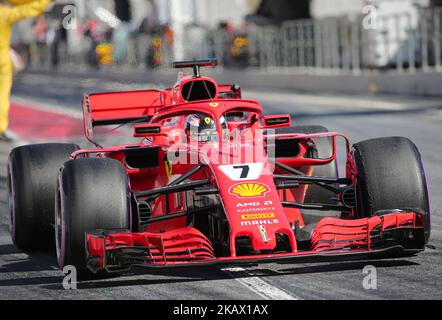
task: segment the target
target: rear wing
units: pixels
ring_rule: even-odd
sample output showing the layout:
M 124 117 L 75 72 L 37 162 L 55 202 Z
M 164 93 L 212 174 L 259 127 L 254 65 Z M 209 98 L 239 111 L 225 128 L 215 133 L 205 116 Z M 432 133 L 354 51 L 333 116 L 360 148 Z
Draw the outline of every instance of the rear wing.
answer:
M 149 122 L 152 116 L 154 115 L 158 108 L 164 106 L 164 93 L 157 90 L 142 90 L 140 91 L 112 92 L 106 93 L 96 93 L 85 95 L 83 99 L 83 111 L 85 135 L 88 140 L 97 145 L 94 140 L 94 127 L 112 125 L 119 125 L 132 122 L 137 123 Z

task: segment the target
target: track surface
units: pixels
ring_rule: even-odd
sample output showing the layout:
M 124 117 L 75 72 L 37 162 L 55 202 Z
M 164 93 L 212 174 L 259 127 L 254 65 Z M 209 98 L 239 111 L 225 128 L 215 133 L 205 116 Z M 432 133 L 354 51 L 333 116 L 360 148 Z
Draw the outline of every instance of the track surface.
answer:
M 269 112 L 292 113 L 297 124 L 321 124 L 334 131 L 339 131 L 349 135 L 354 142 L 374 137 L 400 135 L 410 137 L 420 149 L 426 169 L 431 196 L 432 218 L 432 234 L 430 242 L 436 249 L 428 249 L 417 257 L 398 259 L 311 264 L 268 264 L 242 269 L 233 269 L 227 272 L 214 268 L 206 268 L 150 273 L 140 271 L 120 277 L 79 283 L 77 290 L 64 290 L 62 286 L 63 273 L 57 269 L 54 257 L 46 253 L 24 254 L 11 245 L 8 228 L 5 167 L 8 152 L 12 146 L 3 144 L 0 147 L 0 299 L 274 299 L 442 299 L 442 196 L 441 192 L 442 184 L 442 102 L 432 99 L 415 99 L 404 97 L 371 97 L 295 94 L 286 92 L 270 93 L 248 91 L 244 97 L 259 99 Z M 121 90 L 146 87 L 145 85 L 113 82 L 104 83 L 88 79 L 65 77 L 51 77 L 33 74 L 19 76 L 14 86 L 14 95 L 32 103 L 54 105 L 75 114 L 81 110 L 79 102 L 83 93 L 104 90 Z M 365 275 L 361 271 L 367 264 L 377 267 L 378 284 L 376 290 L 365 290 L 362 284 Z

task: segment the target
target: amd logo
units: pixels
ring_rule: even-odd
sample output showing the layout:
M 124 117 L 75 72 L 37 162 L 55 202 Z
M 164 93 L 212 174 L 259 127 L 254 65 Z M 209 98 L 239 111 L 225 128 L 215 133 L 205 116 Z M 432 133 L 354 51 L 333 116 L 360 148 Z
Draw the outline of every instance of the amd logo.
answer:
M 251 207 L 255 207 L 263 205 L 264 206 L 272 205 L 272 201 L 268 200 L 269 201 L 264 201 L 261 205 L 261 202 L 256 202 L 238 203 L 237 206 L 238 208 Z

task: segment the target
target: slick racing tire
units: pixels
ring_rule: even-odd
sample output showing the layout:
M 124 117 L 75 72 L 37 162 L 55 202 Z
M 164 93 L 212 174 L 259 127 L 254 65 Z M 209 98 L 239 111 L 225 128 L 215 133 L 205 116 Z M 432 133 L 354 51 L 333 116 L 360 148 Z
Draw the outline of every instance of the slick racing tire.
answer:
M 59 174 L 58 185 L 55 204 L 55 231 L 57 260 L 61 269 L 68 265 L 75 266 L 78 276 L 87 278 L 93 275 L 87 268 L 85 233 L 99 229 L 130 229 L 130 193 L 127 173 L 119 161 L 105 158 L 84 158 L 66 162 Z
M 45 250 L 54 249 L 53 225 L 54 221 L 54 191 L 56 187 L 57 175 L 64 162 L 69 160 L 69 155 L 80 148 L 75 144 L 49 143 L 21 146 L 12 150 L 9 156 L 7 182 L 9 204 L 11 237 L 14 244 L 24 251 Z
M 327 190 L 313 184 L 308 187 L 305 198 L 305 203 L 335 204 L 336 201 L 331 200 L 334 194 Z M 293 133 L 302 133 L 309 134 L 329 132 L 327 128 L 319 125 L 307 125 L 305 126 L 299 126 L 280 128 L 276 129 L 276 134 Z M 312 174 L 315 176 L 336 178 L 338 175 L 337 161 L 335 160 L 328 164 L 327 165 L 315 166 Z M 318 157 L 327 157 L 331 155 L 333 151 L 332 138 L 317 139 Z
M 356 191 L 357 213 L 358 217 L 369 217 L 377 214 L 382 216 L 384 209 L 387 214 L 388 210 L 401 209 L 412 209 L 423 214 L 425 227 L 423 232 L 413 234 L 413 241 L 419 247 L 423 247 L 429 240 L 431 227 L 430 220 L 429 200 L 425 175 L 420 153 L 415 145 L 409 139 L 401 137 L 387 137 L 368 140 L 354 144 L 352 154 L 358 173 L 356 185 Z

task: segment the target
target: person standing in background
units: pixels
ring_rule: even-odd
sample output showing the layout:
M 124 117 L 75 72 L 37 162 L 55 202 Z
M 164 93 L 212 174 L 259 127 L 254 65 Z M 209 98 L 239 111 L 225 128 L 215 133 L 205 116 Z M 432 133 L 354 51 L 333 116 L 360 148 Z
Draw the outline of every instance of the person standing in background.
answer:
M 31 17 L 35 17 L 43 13 L 52 0 L 0 0 L 0 141 L 11 141 L 11 138 L 6 133 L 9 123 L 10 93 L 12 85 L 13 75 L 13 69 L 10 52 L 10 42 L 13 25 L 20 20 Z

